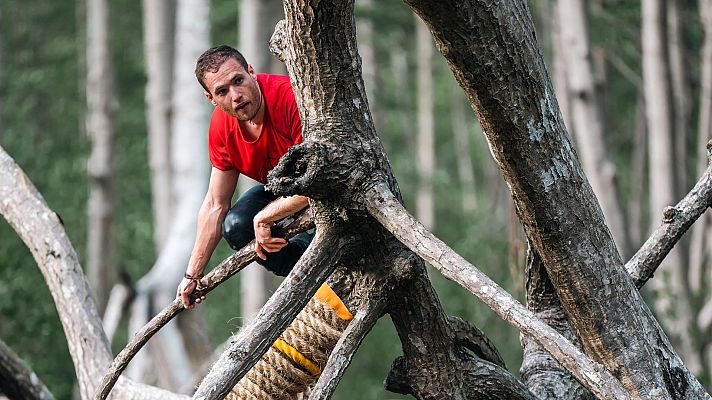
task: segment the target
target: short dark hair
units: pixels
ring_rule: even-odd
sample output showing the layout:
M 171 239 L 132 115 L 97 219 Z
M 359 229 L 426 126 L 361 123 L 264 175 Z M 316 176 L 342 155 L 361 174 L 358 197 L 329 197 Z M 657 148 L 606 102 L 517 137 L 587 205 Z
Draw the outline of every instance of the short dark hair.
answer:
M 202 53 L 198 59 L 196 64 L 195 73 L 197 79 L 201 85 L 206 91 L 210 92 L 204 82 L 204 77 L 207 72 L 216 73 L 220 67 L 227 59 L 232 58 L 236 60 L 247 72 L 248 64 L 243 55 L 237 50 L 227 45 L 220 45 L 211 48 Z

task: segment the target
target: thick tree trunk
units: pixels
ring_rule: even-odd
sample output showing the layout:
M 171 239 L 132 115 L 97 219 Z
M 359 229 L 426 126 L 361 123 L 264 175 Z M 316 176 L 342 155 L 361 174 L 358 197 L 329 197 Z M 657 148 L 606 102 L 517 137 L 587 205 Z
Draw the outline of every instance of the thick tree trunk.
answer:
M 521 1 L 485 5 L 473 0 L 464 3 L 406 0 L 424 19 L 434 33 L 437 44 L 477 112 L 493 153 L 511 190 L 520 217 L 533 247 L 540 255 L 573 328 L 586 353 L 612 370 L 634 397 L 645 398 L 698 398 L 708 396 L 677 356 L 628 277 L 599 207 L 573 151 L 565 130 L 538 47 L 526 3 Z
M 172 109 L 171 98 L 173 79 L 174 26 L 175 8 L 172 2 L 161 0 L 143 0 L 144 20 L 143 26 L 147 81 L 146 86 L 146 97 L 148 133 L 149 161 L 151 173 L 152 205 L 154 228 L 154 240 L 156 252 L 160 252 L 167 240 L 174 213 L 174 208 L 177 200 L 172 195 L 171 182 L 172 176 L 170 154 L 170 140 Z
M 431 34 L 416 15 L 416 50 L 418 60 L 416 85 L 418 131 L 417 136 L 417 156 L 415 161 L 418 173 L 418 187 L 416 195 L 416 214 L 418 218 L 428 229 L 432 229 L 435 224 L 434 189 L 435 155 L 434 120 L 433 61 L 433 47 Z
M 171 156 L 173 175 L 172 187 L 173 195 L 177 200 L 170 230 L 172 236 L 159 255 L 151 271 L 137 282 L 135 308 L 141 318 L 134 318 L 132 323 L 134 331 L 146 324 L 150 316 L 174 300 L 176 287 L 186 268 L 194 240 L 197 214 L 207 187 L 207 152 L 205 136 L 198 133 L 208 131 L 208 108 L 202 93 L 195 88 L 194 64 L 199 55 L 209 46 L 209 5 L 207 0 L 182 0 L 177 2 L 176 17 L 176 54 L 173 98 L 174 118 L 172 125 Z M 202 334 L 194 337 L 191 329 L 180 329 L 176 323 L 169 323 L 150 345 L 153 367 L 145 363 L 135 362 L 127 373 L 132 379 L 141 380 L 151 376 L 150 372 L 155 373 L 161 385 L 177 391 L 185 388 L 185 382 L 191 382 L 192 369 L 197 369 L 209 352 L 209 348 Z M 198 318 L 189 325 L 203 326 L 200 312 L 187 313 L 187 318 Z M 202 355 L 197 359 L 190 359 L 193 354 Z M 190 346 L 198 346 L 197 350 L 191 351 Z
M 108 2 L 104 0 L 88 0 L 87 5 L 87 80 L 86 84 L 87 108 L 86 128 L 92 143 L 92 150 L 87 162 L 87 170 L 90 180 L 90 188 L 88 204 L 88 220 L 87 269 L 92 287 L 97 297 L 99 309 L 103 310 L 107 301 L 114 273 L 115 241 L 114 237 L 115 199 L 115 167 L 114 162 L 115 144 L 114 121 L 114 96 L 112 86 L 112 76 L 109 37 Z
M 649 153 L 650 201 L 651 216 L 656 220 L 665 208 L 676 204 L 676 166 L 674 162 L 673 123 L 673 111 L 670 100 L 670 74 L 668 65 L 665 29 L 665 3 L 660 0 L 651 0 L 642 3 L 642 13 L 643 69 Z M 657 314 L 679 348 L 681 356 L 693 373 L 698 373 L 701 369 L 701 361 L 699 353 L 694 349 L 691 339 L 692 324 L 689 298 L 684 279 L 684 264 L 681 250 L 677 248 L 670 252 L 660 270 L 665 279 L 653 280 L 652 286 L 656 291 L 655 309 Z
M 565 0 L 557 2 L 558 20 L 561 46 L 557 49 L 565 64 L 567 92 L 569 96 L 572 125 L 577 144 L 577 151 L 581 159 L 584 170 L 599 201 L 608 225 L 620 253 L 627 256 L 632 252 L 622 208 L 619 200 L 616 179 L 616 169 L 609 157 L 604 138 L 604 127 L 597 94 L 592 61 L 594 57 L 590 48 L 585 5 L 582 0 Z

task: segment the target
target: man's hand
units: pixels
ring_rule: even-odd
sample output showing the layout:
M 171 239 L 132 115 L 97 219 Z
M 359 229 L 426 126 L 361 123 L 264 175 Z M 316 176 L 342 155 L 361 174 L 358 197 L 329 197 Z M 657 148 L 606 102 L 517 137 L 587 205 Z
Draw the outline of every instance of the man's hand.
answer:
M 255 250 L 259 258 L 266 261 L 267 257 L 265 251 L 270 253 L 277 252 L 287 245 L 288 243 L 286 239 L 272 237 L 271 232 L 271 228 L 274 224 L 274 222 L 263 222 L 255 218 L 254 222 L 255 240 L 256 238 Z
M 197 287 L 197 281 L 185 278 L 183 278 L 179 285 L 177 289 L 177 296 L 181 301 L 185 309 L 190 309 L 194 308 L 196 304 L 200 304 L 201 302 L 205 300 L 205 295 L 196 298 L 194 303 L 190 303 L 190 295 L 194 292 Z

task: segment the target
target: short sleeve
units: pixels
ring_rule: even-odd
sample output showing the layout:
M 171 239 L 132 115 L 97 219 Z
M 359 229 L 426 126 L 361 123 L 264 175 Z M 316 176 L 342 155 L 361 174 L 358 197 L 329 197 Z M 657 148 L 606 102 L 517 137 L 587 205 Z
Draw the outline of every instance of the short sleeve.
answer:
M 216 107 L 213 112 L 210 123 L 208 135 L 208 143 L 209 157 L 211 165 L 217 169 L 225 171 L 235 169 L 230 161 L 230 158 L 226 140 L 228 132 L 229 126 L 226 116 L 223 111 Z

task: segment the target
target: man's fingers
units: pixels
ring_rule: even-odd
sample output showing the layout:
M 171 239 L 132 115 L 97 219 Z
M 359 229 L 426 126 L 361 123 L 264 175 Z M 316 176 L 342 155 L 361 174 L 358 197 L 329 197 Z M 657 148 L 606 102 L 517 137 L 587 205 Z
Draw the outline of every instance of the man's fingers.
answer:
M 256 243 L 255 247 L 255 251 L 259 258 L 263 260 L 266 260 L 266 255 L 264 254 L 262 246 L 258 243 Z

